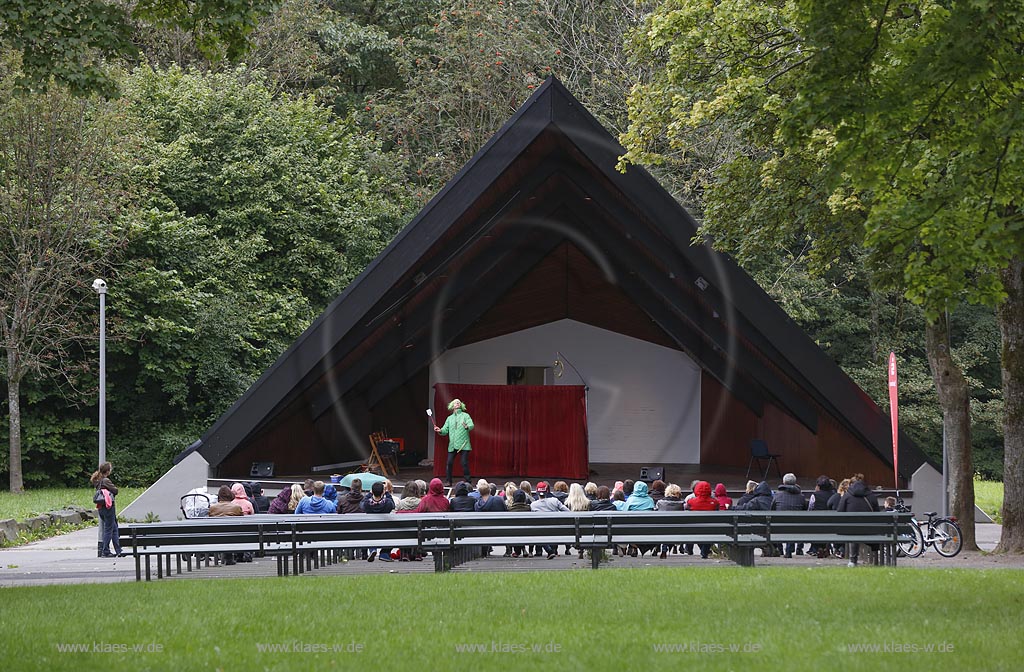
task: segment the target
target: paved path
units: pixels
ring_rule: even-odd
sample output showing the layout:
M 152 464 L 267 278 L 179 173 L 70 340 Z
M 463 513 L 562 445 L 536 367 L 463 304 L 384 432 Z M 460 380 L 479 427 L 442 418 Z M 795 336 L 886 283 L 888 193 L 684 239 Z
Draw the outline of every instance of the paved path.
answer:
M 133 558 L 101 559 L 96 557 L 97 529 L 92 528 L 14 548 L 0 549 L 0 586 L 18 586 L 135 581 L 135 567 Z M 457 568 L 456 572 L 531 571 L 558 569 L 589 569 L 590 562 L 575 555 L 562 555 L 550 560 L 544 557 L 515 559 L 502 557 L 500 547 L 497 555 L 471 562 Z M 975 552 L 964 552 L 951 559 L 942 558 L 931 549 L 916 560 L 899 559 L 901 567 L 988 568 L 1005 568 L 1024 569 L 1024 556 L 996 556 Z M 422 562 L 378 562 L 353 561 L 320 568 L 309 573 L 314 576 L 386 573 L 428 573 L 434 570 L 429 558 Z M 172 579 L 276 576 L 276 559 L 267 558 L 227 567 L 211 567 L 172 577 Z M 702 560 L 697 556 L 671 555 L 665 560 L 649 556 L 636 558 L 612 556 L 610 567 L 684 566 L 705 567 L 732 565 L 729 560 Z M 791 559 L 757 557 L 757 566 L 842 566 L 844 561 L 836 559 L 821 560 L 805 556 Z M 993 549 L 998 541 L 1001 527 L 993 524 L 976 526 L 979 545 L 985 552 Z

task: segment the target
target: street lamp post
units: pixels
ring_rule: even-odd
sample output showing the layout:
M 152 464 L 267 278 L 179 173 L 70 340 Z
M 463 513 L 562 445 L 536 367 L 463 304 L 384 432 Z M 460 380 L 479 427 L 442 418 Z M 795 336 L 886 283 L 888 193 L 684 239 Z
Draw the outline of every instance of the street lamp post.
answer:
M 102 279 L 95 279 L 92 284 L 93 290 L 99 294 L 100 315 L 99 320 L 100 324 L 99 337 L 99 464 L 102 465 L 106 460 L 105 433 L 106 435 L 105 382 L 105 296 L 107 292 L 107 283 Z

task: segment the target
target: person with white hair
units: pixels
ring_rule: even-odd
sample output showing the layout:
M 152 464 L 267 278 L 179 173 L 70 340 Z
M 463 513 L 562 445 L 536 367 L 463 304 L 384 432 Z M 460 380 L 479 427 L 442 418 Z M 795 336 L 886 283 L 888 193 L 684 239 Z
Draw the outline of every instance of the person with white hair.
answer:
M 792 473 L 788 473 L 783 476 L 783 482 L 777 489 L 773 497 L 771 508 L 775 510 L 782 510 L 803 511 L 807 509 L 807 503 L 797 482 L 796 476 Z M 795 549 L 798 556 L 803 554 L 803 544 L 785 543 L 785 558 L 792 558 Z

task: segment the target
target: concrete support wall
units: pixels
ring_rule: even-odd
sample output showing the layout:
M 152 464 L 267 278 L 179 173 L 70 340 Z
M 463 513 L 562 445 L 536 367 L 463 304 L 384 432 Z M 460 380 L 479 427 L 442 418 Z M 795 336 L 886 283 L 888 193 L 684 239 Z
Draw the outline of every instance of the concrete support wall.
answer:
M 210 474 L 209 464 L 198 451 L 194 451 L 173 467 L 131 504 L 123 510 L 118 509 L 118 514 L 126 518 L 141 521 L 151 512 L 162 521 L 171 521 L 181 519 L 180 498 L 191 490 L 197 488 L 205 488 Z

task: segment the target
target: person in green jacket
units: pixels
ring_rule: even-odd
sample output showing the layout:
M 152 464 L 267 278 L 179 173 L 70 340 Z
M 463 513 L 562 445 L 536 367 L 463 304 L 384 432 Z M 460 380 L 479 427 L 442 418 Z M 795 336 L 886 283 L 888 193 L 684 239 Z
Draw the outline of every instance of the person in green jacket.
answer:
M 451 487 L 453 465 L 456 453 L 460 453 L 464 480 L 470 481 L 469 454 L 471 448 L 469 432 L 474 428 L 473 421 L 460 399 L 454 399 L 448 404 L 448 409 L 451 413 L 442 427 L 434 426 L 434 431 L 443 436 L 449 436 L 447 466 L 446 464 L 447 486 Z

